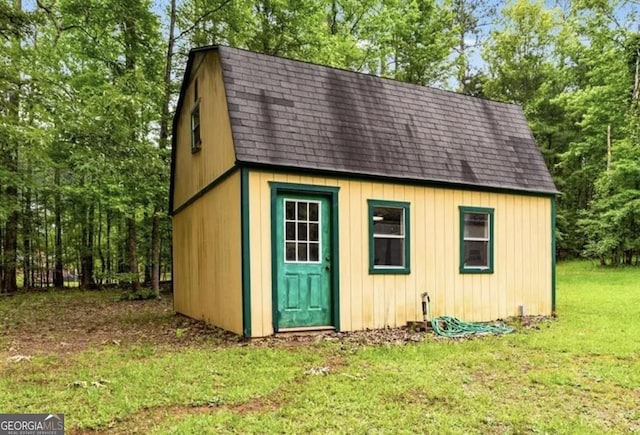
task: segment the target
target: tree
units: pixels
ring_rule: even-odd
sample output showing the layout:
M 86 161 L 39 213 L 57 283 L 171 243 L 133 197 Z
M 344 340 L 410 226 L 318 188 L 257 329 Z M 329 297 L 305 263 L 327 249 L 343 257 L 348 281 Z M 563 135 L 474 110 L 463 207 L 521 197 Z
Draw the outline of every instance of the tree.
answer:
M 588 73 L 590 80 L 586 95 L 578 96 L 578 103 L 583 98 L 598 99 L 598 108 L 589 107 L 584 113 L 585 129 L 607 129 L 605 158 L 603 150 L 599 153 L 602 157 L 601 166 L 606 165 L 594 183 L 594 194 L 588 209 L 582 212 L 580 223 L 586 239 L 585 254 L 599 258 L 602 263 L 631 265 L 634 258 L 638 264 L 640 253 L 640 164 L 640 115 L 638 86 L 640 74 L 640 36 L 625 29 L 617 29 L 614 33 L 614 38 L 593 38 L 602 50 L 591 54 L 597 61 L 597 65 Z M 600 134 L 601 141 L 587 142 L 595 148 L 598 144 L 602 150 L 605 142 Z M 607 113 L 608 109 L 615 112 Z
M 12 4 L 0 1 L 0 33 L 2 37 L 0 48 L 0 91 L 3 95 L 0 111 L 3 120 L 0 124 L 0 224 L 2 239 L 2 260 L 0 270 L 0 292 L 13 293 L 17 290 L 17 271 L 18 229 L 21 206 L 19 199 L 20 174 L 19 169 L 19 151 L 24 124 L 20 108 L 25 88 L 23 81 L 25 58 L 22 42 L 29 30 L 30 17 L 22 11 L 22 4 L 20 0 L 14 0 Z

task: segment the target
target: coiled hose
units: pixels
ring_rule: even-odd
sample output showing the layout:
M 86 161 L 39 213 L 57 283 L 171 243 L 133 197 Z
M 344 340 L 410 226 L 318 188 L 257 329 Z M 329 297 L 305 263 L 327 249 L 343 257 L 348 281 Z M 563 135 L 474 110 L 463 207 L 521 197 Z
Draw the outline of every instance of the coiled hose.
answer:
M 450 316 L 441 316 L 431 319 L 431 324 L 434 332 L 438 335 L 450 338 L 460 338 L 475 335 L 497 334 L 495 335 L 507 334 L 515 331 L 502 322 L 496 322 L 491 324 L 479 323 L 474 323 L 464 322 L 457 318 Z

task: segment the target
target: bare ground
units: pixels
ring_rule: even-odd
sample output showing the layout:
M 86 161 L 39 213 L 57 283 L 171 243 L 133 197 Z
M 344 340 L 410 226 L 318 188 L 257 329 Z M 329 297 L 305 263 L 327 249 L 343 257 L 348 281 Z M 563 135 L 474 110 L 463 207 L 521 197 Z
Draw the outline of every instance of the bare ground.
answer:
M 117 299 L 122 293 L 117 291 L 99 292 L 76 292 L 69 297 L 30 301 L 25 297 L 25 302 L 15 307 L 1 309 L 4 300 L 0 299 L 0 356 L 8 357 L 19 355 L 74 353 L 107 345 L 126 346 L 140 344 L 148 344 L 161 347 L 186 347 L 204 343 L 222 346 L 293 346 L 319 340 L 339 341 L 347 345 L 398 345 L 422 341 L 433 336 L 431 331 L 404 327 L 354 332 L 326 332 L 318 334 L 277 336 L 264 339 L 246 340 L 236 335 L 175 313 L 171 294 L 165 295 L 160 299 L 127 301 Z M 538 328 L 540 323 L 548 321 L 545 317 L 526 317 L 515 321 L 523 328 Z

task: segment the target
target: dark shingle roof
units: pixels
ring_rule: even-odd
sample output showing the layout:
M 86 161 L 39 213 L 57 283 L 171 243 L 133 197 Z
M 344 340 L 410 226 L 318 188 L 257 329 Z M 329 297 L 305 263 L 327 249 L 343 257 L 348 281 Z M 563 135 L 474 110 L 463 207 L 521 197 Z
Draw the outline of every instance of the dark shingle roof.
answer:
M 519 106 L 482 99 L 378 77 L 225 47 L 219 47 L 237 161 L 242 162 L 441 183 L 446 183 L 545 193 L 558 193 Z

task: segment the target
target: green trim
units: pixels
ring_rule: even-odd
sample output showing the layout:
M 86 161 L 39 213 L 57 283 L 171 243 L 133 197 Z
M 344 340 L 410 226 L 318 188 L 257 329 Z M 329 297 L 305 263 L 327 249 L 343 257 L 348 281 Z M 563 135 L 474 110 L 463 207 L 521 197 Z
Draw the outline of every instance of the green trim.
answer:
M 181 212 L 207 193 L 208 192 L 223 182 L 241 168 L 237 166 L 233 166 L 222 174 L 217 178 L 207 185 L 170 213 L 171 216 L 174 216 Z M 247 170 L 244 167 L 243 170 Z
M 455 190 L 510 194 L 526 196 L 541 197 L 549 198 L 557 195 L 559 191 L 537 191 L 495 186 L 484 186 L 471 184 L 451 182 L 443 180 L 426 180 L 359 173 L 348 172 L 333 170 L 306 168 L 302 168 L 280 165 L 250 162 L 242 162 L 238 161 L 237 164 L 243 167 L 269 172 L 281 172 L 289 174 L 323 176 L 348 180 L 375 181 L 392 184 L 427 187 L 431 187 Z
M 241 168 L 241 207 L 242 255 L 242 302 L 243 324 L 243 335 L 247 338 L 251 337 L 252 332 L 251 323 L 251 285 L 250 262 L 250 243 L 249 194 L 249 169 Z
M 552 313 L 555 313 L 556 309 L 556 221 L 557 211 L 556 198 L 552 196 L 551 201 L 551 265 L 552 269 L 551 282 L 551 297 Z
M 494 273 L 494 208 L 488 208 L 465 206 L 459 206 L 459 272 L 462 274 L 490 274 Z M 489 267 L 485 268 L 469 267 L 465 267 L 464 248 L 464 215 L 467 213 L 474 213 L 489 214 L 489 259 L 488 257 Z
M 274 332 L 278 332 L 278 320 L 277 316 L 278 306 L 278 296 L 277 292 L 278 288 L 277 245 L 277 207 L 278 187 L 273 185 L 270 181 L 271 193 L 271 211 L 270 215 L 271 227 L 271 257 L 272 297 L 272 323 Z
M 410 274 L 410 202 L 404 202 L 368 199 L 368 213 L 369 251 L 369 274 Z M 404 227 L 405 231 L 404 238 L 404 255 L 405 263 L 403 267 L 376 267 L 374 263 L 375 252 L 373 216 L 374 207 L 385 207 L 402 208 L 404 211 Z
M 339 214 L 339 203 L 338 199 L 339 187 L 324 186 L 301 184 L 274 182 L 269 182 L 271 193 L 271 249 L 272 297 L 273 304 L 272 313 L 272 323 L 274 328 L 274 332 L 278 332 L 277 327 L 277 277 L 278 270 L 276 258 L 277 258 L 277 245 L 275 240 L 277 232 L 277 218 L 276 214 L 277 206 L 277 196 L 283 193 L 306 194 L 319 195 L 328 197 L 331 205 L 330 215 L 331 229 L 331 266 L 332 316 L 332 322 L 337 332 L 340 331 L 340 305 L 339 234 L 338 218 Z
M 331 217 L 332 251 L 331 255 L 334 260 L 332 263 L 332 287 L 333 321 L 336 331 L 340 331 L 340 275 L 339 240 L 339 222 L 338 218 L 339 214 L 339 207 L 338 194 L 339 188 L 335 188 L 331 193 Z

